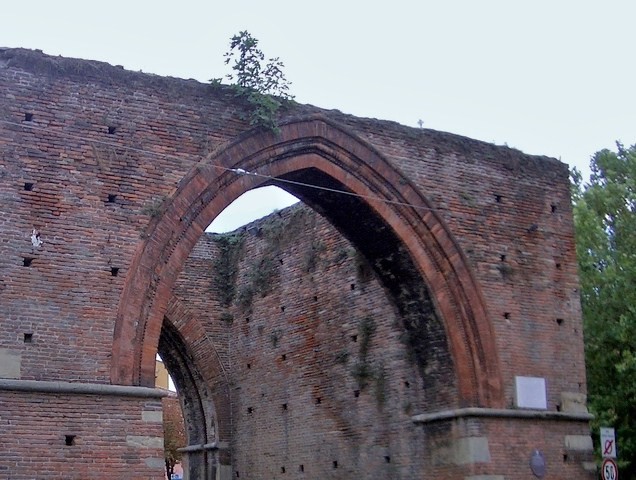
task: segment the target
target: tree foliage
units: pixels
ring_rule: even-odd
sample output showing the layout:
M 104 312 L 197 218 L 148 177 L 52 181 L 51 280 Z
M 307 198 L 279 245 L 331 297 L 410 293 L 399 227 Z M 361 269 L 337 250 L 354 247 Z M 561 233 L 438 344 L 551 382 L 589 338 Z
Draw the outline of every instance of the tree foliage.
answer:
M 230 49 L 224 55 L 226 65 L 230 65 L 232 73 L 227 74 L 225 78 L 231 82 L 237 96 L 245 101 L 250 108 L 249 119 L 251 125 L 258 126 L 277 131 L 276 114 L 284 102 L 290 101 L 294 98 L 289 92 L 290 83 L 286 78 L 283 70 L 285 66 L 279 57 L 270 58 L 265 63 L 265 56 L 258 46 L 259 41 L 246 31 L 242 31 L 232 37 L 230 41 Z M 221 79 L 212 79 L 212 84 L 219 84 Z
M 598 426 L 613 426 L 616 430 L 621 478 L 636 479 L 636 145 L 629 148 L 617 143 L 617 151 L 601 150 L 592 157 L 590 183 L 584 186 L 579 172 L 574 172 L 574 212 L 577 240 L 577 254 L 580 272 L 582 305 L 584 319 L 586 358 L 590 407 L 595 416 L 594 431 L 598 435 Z
M 184 421 L 180 404 L 178 398 L 174 397 L 167 397 L 162 400 L 163 412 L 164 442 L 164 457 L 167 477 L 169 480 L 174 472 L 175 465 L 181 461 L 182 455 L 179 449 L 186 446 L 186 439 Z

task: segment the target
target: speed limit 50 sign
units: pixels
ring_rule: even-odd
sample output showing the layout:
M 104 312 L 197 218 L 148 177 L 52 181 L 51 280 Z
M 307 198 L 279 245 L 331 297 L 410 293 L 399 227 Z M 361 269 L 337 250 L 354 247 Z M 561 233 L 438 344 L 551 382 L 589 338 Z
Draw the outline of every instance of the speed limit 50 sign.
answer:
M 618 468 L 616 463 L 613 459 L 609 458 L 604 458 L 601 468 L 601 476 L 603 480 L 618 480 Z

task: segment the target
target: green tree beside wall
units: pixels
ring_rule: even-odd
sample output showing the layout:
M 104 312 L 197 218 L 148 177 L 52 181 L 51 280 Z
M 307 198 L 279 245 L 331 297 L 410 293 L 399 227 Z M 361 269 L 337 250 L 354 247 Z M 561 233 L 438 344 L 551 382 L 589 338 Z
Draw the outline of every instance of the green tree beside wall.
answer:
M 590 409 L 595 416 L 593 423 L 594 435 L 598 435 L 598 426 L 613 426 L 616 430 L 621 478 L 636 479 L 636 145 L 629 148 L 617 143 L 617 151 L 601 150 L 592 157 L 590 182 L 584 185 L 579 171 L 573 173 L 573 192 L 577 255 L 579 268 L 584 325 L 588 388 Z

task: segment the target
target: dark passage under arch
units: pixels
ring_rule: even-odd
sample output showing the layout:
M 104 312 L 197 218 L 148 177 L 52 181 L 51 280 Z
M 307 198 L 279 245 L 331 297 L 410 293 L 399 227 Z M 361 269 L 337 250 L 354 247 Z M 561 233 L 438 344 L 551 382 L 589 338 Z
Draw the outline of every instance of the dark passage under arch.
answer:
M 259 173 L 268 177 L 296 180 L 350 191 L 360 196 L 341 197 L 298 186 L 284 187 L 324 215 L 364 253 L 394 298 L 416 351 L 421 338 L 417 332 L 437 324 L 432 312 L 438 311 L 457 377 L 460 405 L 502 406 L 501 379 L 492 329 L 483 300 L 462 254 L 441 220 L 418 190 L 372 148 L 343 129 L 322 119 L 311 118 L 291 122 L 283 126 L 279 135 L 264 132 L 245 135 L 201 163 L 183 180 L 164 213 L 157 218 L 136 256 L 122 296 L 115 332 L 112 378 L 114 383 L 148 385 L 153 379 L 154 356 L 169 295 L 178 274 L 196 241 L 213 218 L 235 198 L 250 189 L 268 182 L 263 176 L 237 175 L 236 170 Z M 419 361 L 425 366 L 427 353 L 421 349 L 418 353 Z M 443 341 L 439 334 L 433 334 L 430 341 Z M 352 222 L 351 215 L 358 215 L 362 221 Z

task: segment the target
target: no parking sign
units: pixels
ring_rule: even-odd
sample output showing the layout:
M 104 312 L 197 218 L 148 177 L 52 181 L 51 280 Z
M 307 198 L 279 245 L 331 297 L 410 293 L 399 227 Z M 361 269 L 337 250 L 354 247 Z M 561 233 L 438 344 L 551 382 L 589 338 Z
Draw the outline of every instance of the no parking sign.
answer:
M 604 427 L 600 427 L 601 452 L 603 458 L 616 458 L 616 447 L 615 432 L 614 428 Z

